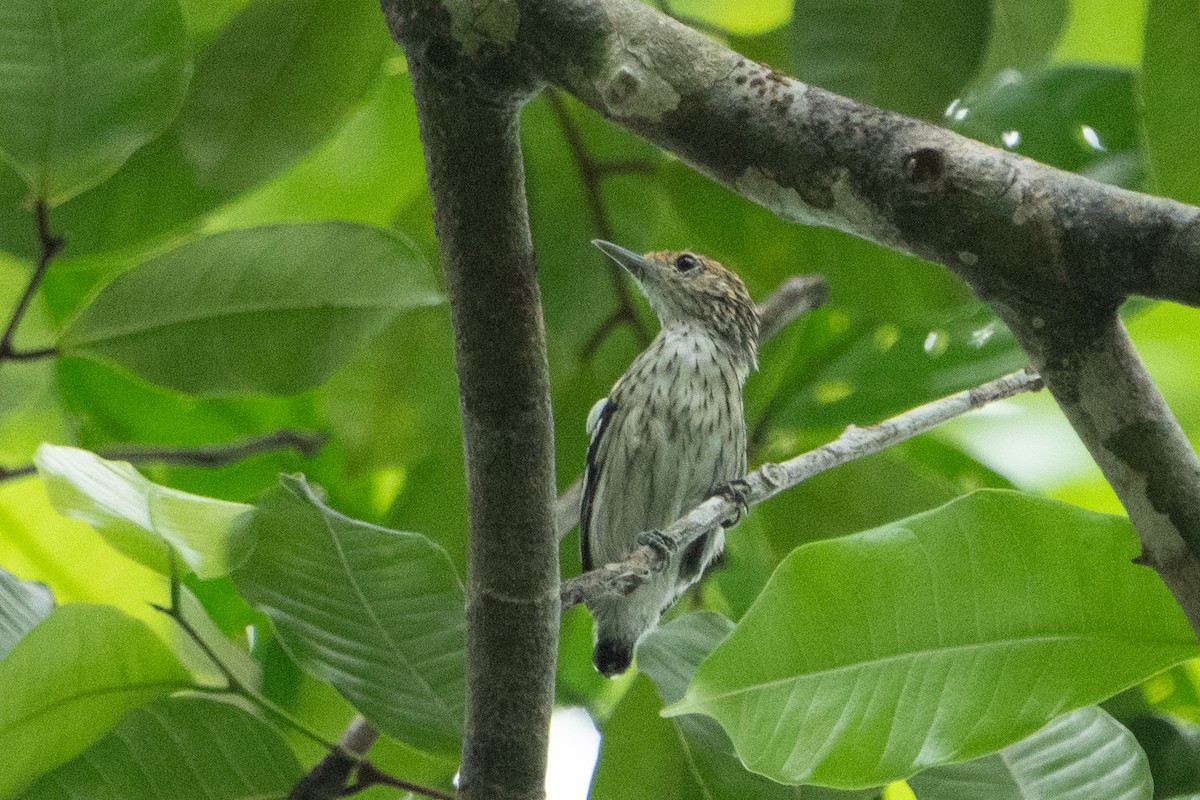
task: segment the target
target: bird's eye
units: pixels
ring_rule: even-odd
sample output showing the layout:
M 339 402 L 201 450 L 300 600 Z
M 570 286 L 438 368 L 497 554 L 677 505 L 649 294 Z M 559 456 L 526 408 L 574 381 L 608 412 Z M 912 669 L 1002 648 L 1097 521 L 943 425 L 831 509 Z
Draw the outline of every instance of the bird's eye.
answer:
M 674 265 L 679 272 L 688 272 L 700 265 L 696 257 L 688 253 L 683 253 L 675 258 Z

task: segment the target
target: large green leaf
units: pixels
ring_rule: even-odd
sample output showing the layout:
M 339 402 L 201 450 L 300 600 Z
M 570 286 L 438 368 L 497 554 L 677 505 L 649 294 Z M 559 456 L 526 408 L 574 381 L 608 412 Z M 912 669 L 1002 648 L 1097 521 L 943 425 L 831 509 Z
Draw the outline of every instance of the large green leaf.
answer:
M 147 380 L 186 392 L 215 394 L 250 393 L 290 394 L 321 383 L 364 338 L 381 330 L 399 311 L 439 301 L 424 261 L 402 237 L 379 228 L 339 221 L 235 230 L 194 241 L 116 277 L 64 331 L 59 343 L 64 354 L 91 355 L 113 360 Z
M 198 221 L 200 216 L 296 161 L 328 137 L 367 94 L 378 79 L 383 58 L 395 50 L 375 0 L 341 0 L 335 4 L 317 0 L 255 0 L 249 3 L 198 53 L 195 73 L 176 122 L 158 139 L 141 149 L 107 182 L 63 205 L 54 219 L 61 230 L 70 231 L 64 257 L 129 247 Z
M 697 666 L 730 630 L 732 624 L 715 613 L 693 613 L 679 618 L 655 630 L 638 648 L 638 667 L 644 674 L 636 677 L 610 717 L 601 723 L 601 751 L 589 797 L 593 800 L 622 800 L 633 797 L 651 797 L 661 800 L 743 800 L 749 799 L 860 800 L 877 797 L 878 792 L 845 792 L 815 787 L 785 786 L 748 772 L 735 755 L 729 739 L 714 721 L 699 715 L 686 715 L 665 721 L 660 715 L 663 700 L 678 700 Z
M 1130 731 L 1098 707 L 1088 706 L 1057 718 L 1034 734 L 991 755 L 964 763 L 937 767 L 910 778 L 908 782 L 919 800 L 1109 800 L 1152 800 L 1153 788 L 1147 758 Z
M 109 461 L 87 451 L 74 448 L 43 444 L 38 450 L 35 461 L 52 505 L 61 514 L 84 521 L 91 525 L 115 548 L 136 561 L 165 574 L 170 569 L 168 543 L 199 577 L 206 578 L 226 574 L 242 557 L 230 550 L 230 533 L 237 519 L 251 510 L 251 506 L 181 492 L 149 481 L 127 462 Z
M 876 106 L 930 119 L 938 117 L 978 70 L 989 40 L 992 12 L 989 0 L 796 0 L 792 26 L 798 79 Z
M 43 619 L 50 614 L 54 607 L 54 599 L 48 588 L 44 584 L 20 580 L 6 570 L 0 568 L 0 661 L 23 636 Z
M 421 535 L 395 531 L 345 517 L 323 505 L 303 479 L 283 476 L 279 487 L 264 493 L 249 524 L 240 533 L 254 550 L 232 577 L 240 592 L 273 620 L 282 646 L 309 674 L 331 683 L 378 728 L 408 743 L 428 749 L 453 750 L 459 746 L 465 690 L 465 613 L 463 589 L 445 552 Z
M 74 759 L 45 775 L 20 796 L 20 800 L 133 800 L 137 798 L 170 798 L 174 800 L 262 800 L 285 797 L 303 772 L 281 735 L 265 722 L 233 703 L 201 697 L 172 697 L 130 711 L 114 729 Z
M 735 753 L 729 738 L 715 721 L 702 715 L 683 715 L 671 719 L 690 776 L 699 789 L 699 796 L 712 800 L 720 798 L 739 800 L 743 798 L 813 800 L 866 798 L 875 796 L 876 791 L 849 793 L 784 785 L 747 771 Z M 664 703 L 676 702 L 682 698 L 696 668 L 733 628 L 733 623 L 718 614 L 701 612 L 685 615 L 657 629 L 638 646 L 638 668 L 653 681 Z
M 288 165 L 322 139 L 375 78 L 380 59 L 390 45 L 376 7 L 370 17 L 365 2 L 338 3 L 334 9 L 320 0 L 258 0 L 236 16 L 199 58 L 194 83 L 180 116 L 181 147 L 200 185 L 230 195 L 245 190 Z M 380 28 L 368 32 L 363 25 L 368 19 Z M 246 72 L 249 63 L 256 69 Z
M 0 664 L 0 750 L 4 755 L 4 768 L 0 770 L 0 797 L 8 797 L 36 776 L 76 756 L 131 709 L 191 684 L 189 675 L 155 635 L 143 624 L 108 606 L 69 604 L 56 609 L 17 644 Z
M 0 11 L 0 105 L 0 152 L 9 158 L 37 198 L 55 205 L 110 176 L 135 150 L 161 133 L 178 113 L 190 73 L 185 28 L 176 0 L 56 0 L 52 2 L 1 0 Z
M 1200 121 L 1200 7 L 1189 0 L 1151 0 L 1147 14 L 1143 68 L 1139 85 L 1144 112 L 1146 142 L 1157 191 L 1182 202 L 1194 204 L 1200 201 L 1200 148 L 1196 148 L 1196 131 Z
M 1174 600 L 1152 570 L 1131 563 L 1139 548 L 1127 521 L 1014 492 L 979 491 L 936 510 L 850 537 L 807 544 L 785 558 L 758 600 L 727 639 L 699 668 L 686 696 L 668 713 L 706 713 L 721 722 L 747 766 L 777 780 L 847 787 L 878 785 L 932 766 L 983 756 L 1025 737 L 1062 712 L 1093 703 L 1200 652 L 1200 646 Z
M 215 212 L 206 222 L 206 228 L 224 229 L 286 221 L 320 220 L 333 218 L 384 225 L 392 224 L 399 207 L 426 189 L 425 169 L 409 75 L 388 73 L 376 85 L 368 101 L 348 118 L 336 134 L 297 164 Z

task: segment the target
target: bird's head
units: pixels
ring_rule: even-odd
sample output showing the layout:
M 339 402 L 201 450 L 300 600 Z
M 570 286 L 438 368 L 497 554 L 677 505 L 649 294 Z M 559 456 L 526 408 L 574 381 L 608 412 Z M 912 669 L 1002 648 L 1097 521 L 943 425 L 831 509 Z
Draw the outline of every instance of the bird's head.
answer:
M 751 366 L 756 363 L 759 323 L 756 306 L 739 276 L 711 258 L 690 251 L 659 251 L 640 255 L 604 240 L 592 240 L 596 246 L 633 276 L 659 318 L 663 328 L 678 323 L 691 323 L 707 328 L 714 339 L 729 346 L 734 354 L 745 357 Z

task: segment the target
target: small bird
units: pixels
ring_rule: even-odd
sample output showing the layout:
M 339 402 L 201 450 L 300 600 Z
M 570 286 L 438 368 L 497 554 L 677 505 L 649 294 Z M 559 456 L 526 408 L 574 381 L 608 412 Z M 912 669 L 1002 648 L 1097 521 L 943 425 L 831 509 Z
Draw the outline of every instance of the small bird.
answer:
M 604 240 L 592 243 L 632 275 L 660 320 L 660 332 L 590 413 L 586 424 L 589 436 L 580 519 L 582 563 L 584 571 L 623 559 L 641 543 L 656 544 L 655 533 L 715 493 L 727 494 L 745 504 L 738 485 L 746 469 L 746 433 L 741 389 L 749 373 L 757 367 L 759 314 L 740 277 L 715 261 L 693 252 L 654 252 L 641 256 Z M 666 569 L 655 574 L 628 596 L 599 598 L 589 603 L 595 618 L 594 667 L 610 678 L 629 669 L 637 642 L 724 549 L 724 531 L 716 526 L 675 555 Z

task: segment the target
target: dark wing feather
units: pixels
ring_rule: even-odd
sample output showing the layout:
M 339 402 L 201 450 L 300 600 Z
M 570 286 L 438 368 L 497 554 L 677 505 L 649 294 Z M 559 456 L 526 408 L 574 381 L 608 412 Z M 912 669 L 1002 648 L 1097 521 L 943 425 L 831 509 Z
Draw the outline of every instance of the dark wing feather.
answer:
M 614 401 L 609 397 L 603 407 L 591 438 L 586 457 L 584 484 L 580 515 L 580 541 L 582 565 L 583 571 L 591 571 L 594 566 L 589 538 L 593 503 L 600 471 L 597 459 L 602 438 L 617 407 Z

